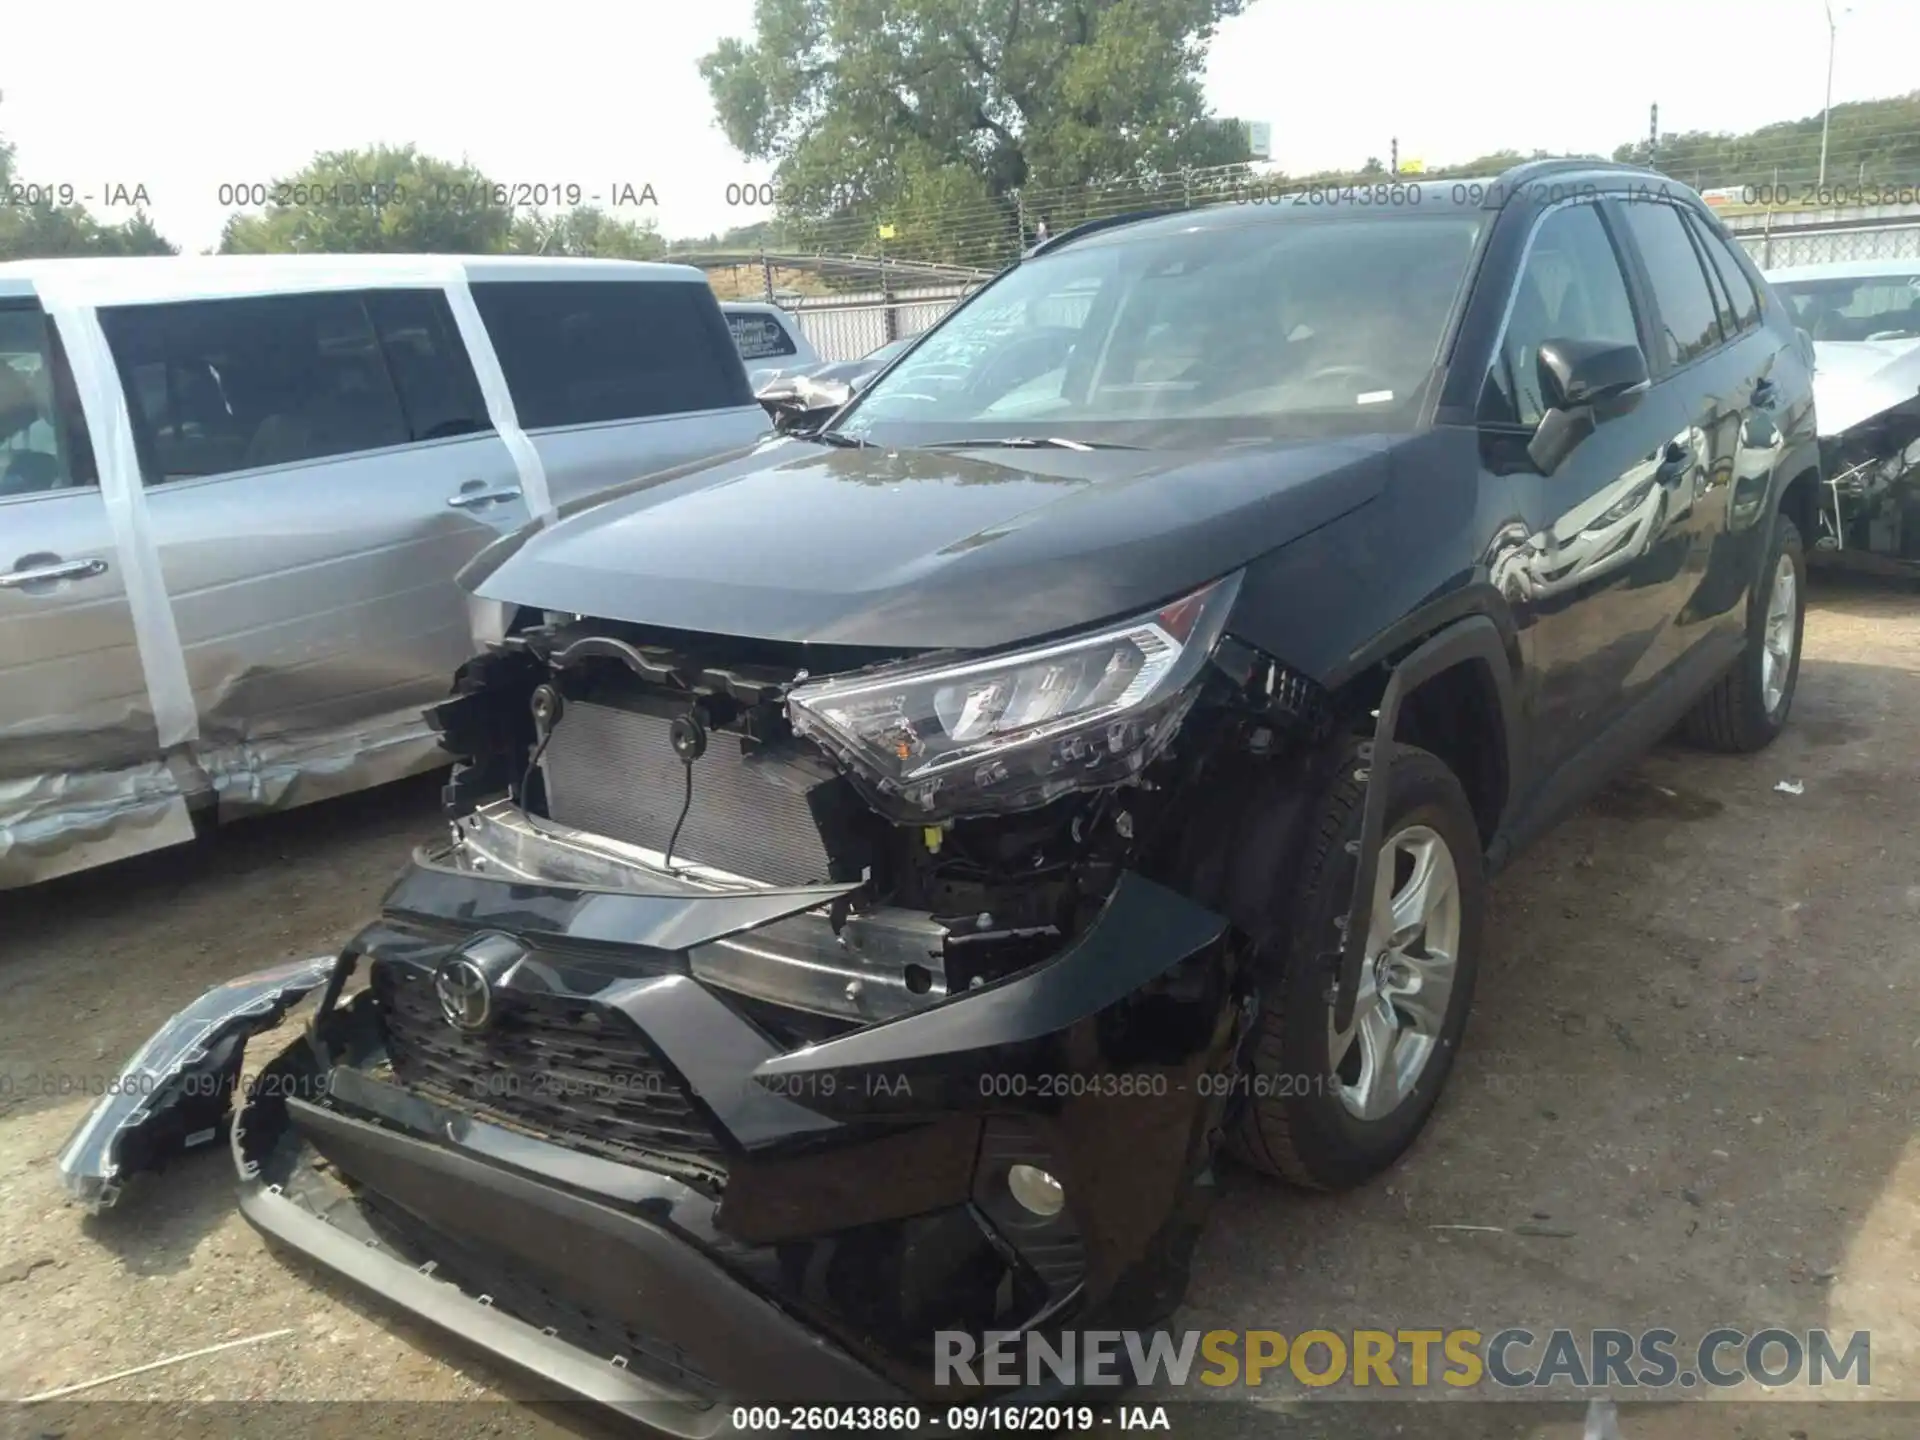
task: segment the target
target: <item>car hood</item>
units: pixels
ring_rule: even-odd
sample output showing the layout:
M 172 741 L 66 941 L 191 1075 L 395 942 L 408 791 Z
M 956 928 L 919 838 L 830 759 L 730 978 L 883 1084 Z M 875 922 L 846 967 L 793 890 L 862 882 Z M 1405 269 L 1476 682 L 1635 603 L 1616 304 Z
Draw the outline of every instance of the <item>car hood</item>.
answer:
M 1384 482 L 1391 437 L 1375 436 L 1185 452 L 1140 451 L 840 449 L 782 437 L 735 458 L 644 478 L 503 540 L 482 553 L 461 575 L 461 583 L 485 599 L 660 627 L 797 642 L 913 649 L 993 647 L 1143 609 L 1241 565 L 1372 499 Z
M 1890 341 L 1815 342 L 1814 398 L 1819 432 L 1823 437 L 1839 434 L 1884 411 L 1912 400 L 1920 393 L 1920 341 L 1907 339 Z

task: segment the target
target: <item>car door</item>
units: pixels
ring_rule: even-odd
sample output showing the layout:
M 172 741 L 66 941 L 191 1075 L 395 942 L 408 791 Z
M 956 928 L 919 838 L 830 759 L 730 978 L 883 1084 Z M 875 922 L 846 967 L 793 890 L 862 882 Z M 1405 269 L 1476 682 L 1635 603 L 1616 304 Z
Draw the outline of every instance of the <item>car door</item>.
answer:
M 1538 363 L 1539 348 L 1550 339 L 1647 346 L 1649 316 L 1622 263 L 1618 235 L 1599 205 L 1585 201 L 1558 205 L 1539 217 L 1522 261 L 1481 400 L 1482 462 L 1505 481 L 1519 517 L 1490 568 L 1512 609 L 1525 659 L 1529 773 L 1543 779 L 1598 736 L 1645 692 L 1649 658 L 1678 603 L 1681 587 L 1674 555 L 1677 504 L 1693 464 L 1690 429 L 1671 395 L 1656 381 L 1639 397 L 1596 415 L 1596 426 L 1550 474 L 1542 474 L 1525 450 L 1550 402 Z
M 1681 205 L 1668 197 L 1630 192 L 1612 204 L 1631 242 L 1656 321 L 1662 387 L 1670 391 L 1685 417 L 1695 461 L 1676 498 L 1673 558 L 1680 568 L 1681 594 L 1664 632 L 1644 660 L 1651 674 L 1691 657 L 1703 666 L 1711 655 L 1728 653 L 1739 641 L 1740 618 L 1731 607 L 1732 595 L 1709 583 L 1709 569 L 1721 537 L 1727 534 L 1736 463 L 1760 371 L 1756 348 L 1741 343 L 1737 322 Z
M 198 716 L 200 756 L 227 810 L 290 804 L 390 777 L 433 759 L 420 708 L 445 695 L 453 669 L 472 652 L 470 606 L 452 578 L 468 558 L 527 515 L 507 446 L 492 429 L 441 290 L 362 292 L 340 290 L 115 307 L 100 314 L 129 402 L 152 539 L 171 600 Z
M 1763 323 L 1763 302 L 1755 268 L 1737 253 L 1734 243 L 1706 216 L 1688 207 L 1683 210 L 1698 248 L 1706 258 L 1722 306 L 1721 320 L 1743 405 L 1734 438 L 1729 483 L 1719 531 L 1713 535 L 1695 608 L 1722 629 L 1738 634 L 1744 615 L 1741 605 L 1764 546 L 1775 472 L 1788 448 L 1787 435 L 1794 428 L 1789 397 L 1805 388 L 1800 359 L 1786 335 Z M 1802 537 L 1811 546 L 1817 536 Z
M 113 818 L 143 804 L 139 771 L 158 765 L 160 749 L 114 533 L 99 483 L 91 440 L 56 325 L 31 295 L 0 296 L 0 886 L 26 883 L 190 837 L 177 823 L 117 826 Z
M 472 295 L 498 359 L 519 423 L 539 454 L 551 500 L 557 506 L 628 480 L 750 444 L 769 430 L 767 415 L 754 399 L 737 349 L 717 301 L 703 280 L 508 278 L 477 261 L 468 270 Z M 503 272 L 525 277 L 525 268 Z

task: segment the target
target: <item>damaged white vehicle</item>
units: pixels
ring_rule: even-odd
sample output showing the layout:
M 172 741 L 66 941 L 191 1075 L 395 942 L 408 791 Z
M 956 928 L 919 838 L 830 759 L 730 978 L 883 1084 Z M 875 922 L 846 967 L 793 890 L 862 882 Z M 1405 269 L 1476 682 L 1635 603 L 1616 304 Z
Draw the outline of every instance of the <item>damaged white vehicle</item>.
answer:
M 311 255 L 31 261 L 0 264 L 0 890 L 192 839 L 197 822 L 318 800 L 445 763 L 422 716 L 489 620 L 454 583 L 457 570 L 495 538 L 609 485 L 749 446 L 768 429 L 717 301 L 698 270 L 681 266 L 566 259 Z
M 1816 361 L 1814 391 L 1826 492 L 1814 556 L 1863 569 L 1909 573 L 1920 563 L 1920 258 L 1837 262 L 1772 271 L 1767 277 L 1800 328 L 1811 337 Z

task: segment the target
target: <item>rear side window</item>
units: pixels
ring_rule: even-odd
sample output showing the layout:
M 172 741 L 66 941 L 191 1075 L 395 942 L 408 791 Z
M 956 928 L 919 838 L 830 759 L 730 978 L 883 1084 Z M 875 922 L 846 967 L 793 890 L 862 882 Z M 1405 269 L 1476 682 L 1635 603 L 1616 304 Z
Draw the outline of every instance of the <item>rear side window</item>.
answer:
M 1670 203 L 1634 198 L 1620 206 L 1647 269 L 1664 333 L 1662 344 L 1670 365 L 1683 365 L 1720 343 L 1722 337 L 1716 304 L 1699 256 L 1685 229 L 1680 212 Z
M 756 313 L 728 313 L 726 318 L 736 346 L 743 360 L 751 361 L 797 354 L 797 348 L 784 327 L 772 316 Z
M 1710 225 L 1694 215 L 1688 215 L 1691 227 L 1702 252 L 1708 257 L 1731 309 L 1734 330 L 1743 332 L 1758 325 L 1760 306 L 1759 297 L 1750 279 L 1726 240 Z
M 413 441 L 422 441 L 490 431 L 493 427 L 469 357 L 443 292 L 435 289 L 368 291 L 366 299 L 390 376 L 399 395 Z
M 651 417 L 754 403 L 742 363 L 713 293 L 702 283 L 643 281 L 474 282 L 472 291 L 495 348 L 522 426 L 530 430 Z
M 10 496 L 96 486 L 98 482 L 87 427 L 55 325 L 36 305 L 0 307 L 0 500 Z
M 411 434 L 361 294 L 350 292 L 320 292 L 102 309 L 100 319 L 125 389 L 145 481 L 149 485 L 319 459 L 404 444 Z

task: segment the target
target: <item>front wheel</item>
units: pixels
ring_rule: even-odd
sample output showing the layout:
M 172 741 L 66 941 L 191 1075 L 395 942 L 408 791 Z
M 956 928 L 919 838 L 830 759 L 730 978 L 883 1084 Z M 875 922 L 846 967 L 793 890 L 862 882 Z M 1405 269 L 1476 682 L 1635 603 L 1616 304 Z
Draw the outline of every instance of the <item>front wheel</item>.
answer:
M 1458 779 L 1436 755 L 1400 744 L 1385 777 L 1388 804 L 1354 1015 L 1344 1031 L 1333 1026 L 1338 918 L 1345 916 L 1353 882 L 1365 787 L 1355 759 L 1321 801 L 1303 866 L 1261 956 L 1260 1003 L 1243 1080 L 1244 1098 L 1228 1137 L 1232 1153 L 1257 1170 L 1314 1189 L 1342 1189 L 1361 1183 L 1392 1164 L 1411 1145 L 1433 1111 L 1464 1032 L 1478 963 L 1486 884 L 1481 843 L 1473 812 Z

